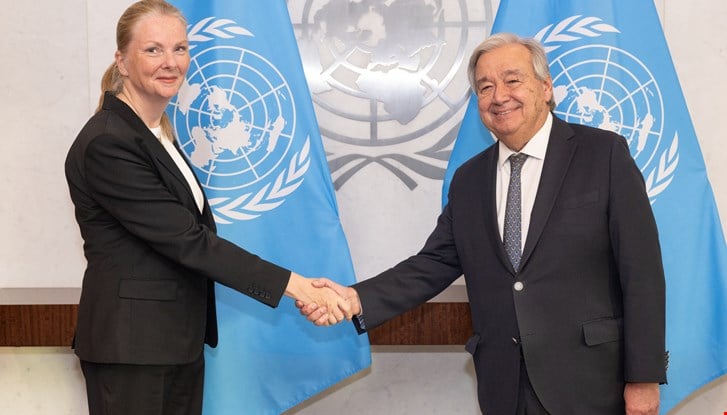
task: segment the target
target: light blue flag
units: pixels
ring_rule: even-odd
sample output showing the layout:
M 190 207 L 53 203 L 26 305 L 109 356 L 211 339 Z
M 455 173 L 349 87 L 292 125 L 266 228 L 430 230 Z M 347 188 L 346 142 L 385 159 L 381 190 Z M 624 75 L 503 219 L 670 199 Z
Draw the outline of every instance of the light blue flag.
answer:
M 661 412 L 666 413 L 696 389 L 727 372 L 727 248 L 702 156 L 656 11 L 653 0 L 605 1 L 581 0 L 501 0 L 492 32 L 510 32 L 540 40 L 548 53 L 557 107 L 554 113 L 567 121 L 613 130 L 626 137 L 632 154 L 643 174 L 659 230 L 667 283 L 667 348 L 670 354 L 667 385 L 661 387 Z M 474 98 L 467 111 L 448 166 L 447 179 L 461 163 L 494 142 L 489 133 L 481 127 Z M 443 196 L 445 203 L 449 181 L 445 181 Z
M 334 190 L 285 0 L 222 0 L 208 1 L 174 0 L 187 18 L 191 60 L 186 82 L 167 110 L 179 141 L 207 195 L 221 236 L 270 261 L 307 276 L 328 276 L 347 286 L 355 282 L 348 246 L 340 224 Z M 289 298 L 285 297 L 275 310 L 228 288 L 216 285 L 220 339 L 217 349 L 207 348 L 204 413 L 209 415 L 242 414 L 278 414 L 371 364 L 368 337 L 357 335 L 351 323 L 328 328 L 315 327 L 302 317 Z

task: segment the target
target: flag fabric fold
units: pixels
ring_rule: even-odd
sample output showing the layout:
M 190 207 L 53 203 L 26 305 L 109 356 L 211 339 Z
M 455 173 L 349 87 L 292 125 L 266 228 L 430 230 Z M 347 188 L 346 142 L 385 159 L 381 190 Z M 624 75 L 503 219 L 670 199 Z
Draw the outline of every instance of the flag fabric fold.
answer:
M 177 134 L 178 142 L 204 189 L 218 225 L 219 234 L 260 257 L 309 277 L 325 276 L 347 286 L 355 282 L 349 250 L 339 219 L 335 195 L 300 57 L 285 1 L 231 0 L 198 1 L 178 0 L 173 2 L 187 18 L 191 61 L 186 81 L 167 111 Z M 325 328 L 315 327 L 301 316 L 291 299 L 284 297 L 277 309 L 270 308 L 246 296 L 217 284 L 216 289 L 220 339 L 218 348 L 205 348 L 206 360 L 204 414 L 278 414 L 370 365 L 371 359 L 367 336 L 358 336 L 351 323 Z
M 661 413 L 666 413 L 697 389 L 727 372 L 727 247 L 702 155 L 653 1 L 649 0 L 634 0 L 627 2 L 596 2 L 588 0 L 501 0 L 492 32 L 511 32 L 540 40 L 548 54 L 557 108 L 554 114 L 568 121 L 616 131 L 627 139 L 632 155 L 643 174 L 659 230 L 667 287 L 667 349 L 669 353 L 668 384 L 661 386 Z M 446 203 L 449 181 L 458 166 L 494 142 L 481 124 L 474 96 L 467 110 L 449 162 L 443 189 L 443 203 Z

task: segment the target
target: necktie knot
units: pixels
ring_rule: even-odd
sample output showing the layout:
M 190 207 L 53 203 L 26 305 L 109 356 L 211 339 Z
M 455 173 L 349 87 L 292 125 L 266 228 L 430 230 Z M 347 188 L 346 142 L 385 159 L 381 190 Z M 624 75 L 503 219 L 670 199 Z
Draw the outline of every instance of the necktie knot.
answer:
M 508 159 L 510 162 L 512 172 L 513 171 L 520 171 L 527 157 L 527 155 L 522 153 L 513 153 Z

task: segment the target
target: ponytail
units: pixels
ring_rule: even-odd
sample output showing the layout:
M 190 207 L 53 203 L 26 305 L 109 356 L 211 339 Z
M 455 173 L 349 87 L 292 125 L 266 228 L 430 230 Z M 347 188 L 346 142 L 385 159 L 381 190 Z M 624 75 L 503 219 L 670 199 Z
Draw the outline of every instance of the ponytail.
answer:
M 122 78 L 117 65 L 114 61 L 107 69 L 102 76 L 101 85 L 101 93 L 98 105 L 95 112 L 99 112 L 102 107 L 105 92 L 110 92 L 115 95 L 121 92 L 123 84 Z

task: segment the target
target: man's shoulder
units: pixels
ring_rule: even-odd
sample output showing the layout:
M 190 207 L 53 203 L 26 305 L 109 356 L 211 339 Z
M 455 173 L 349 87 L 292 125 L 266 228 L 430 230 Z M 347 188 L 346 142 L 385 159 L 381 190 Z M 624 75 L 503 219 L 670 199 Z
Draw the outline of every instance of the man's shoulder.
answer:
M 582 124 L 576 123 L 569 122 L 565 123 L 578 135 L 593 136 L 599 137 L 604 136 L 619 136 L 616 132 L 600 128 Z
M 579 145 L 607 146 L 611 146 L 618 143 L 626 144 L 625 138 L 617 132 L 587 125 L 563 121 L 558 119 L 560 121 L 555 123 L 560 125 L 560 130 L 567 131 L 571 139 L 576 140 Z
M 469 189 L 471 185 L 476 185 L 487 179 L 489 172 L 494 172 L 493 163 L 496 163 L 497 157 L 497 145 L 492 145 L 487 148 L 466 161 L 456 169 L 451 181 L 449 190 L 450 194 L 459 190 L 465 189 Z
M 497 146 L 497 142 L 495 142 L 466 161 L 457 169 L 465 171 L 463 170 L 477 169 L 489 161 L 496 157 Z

